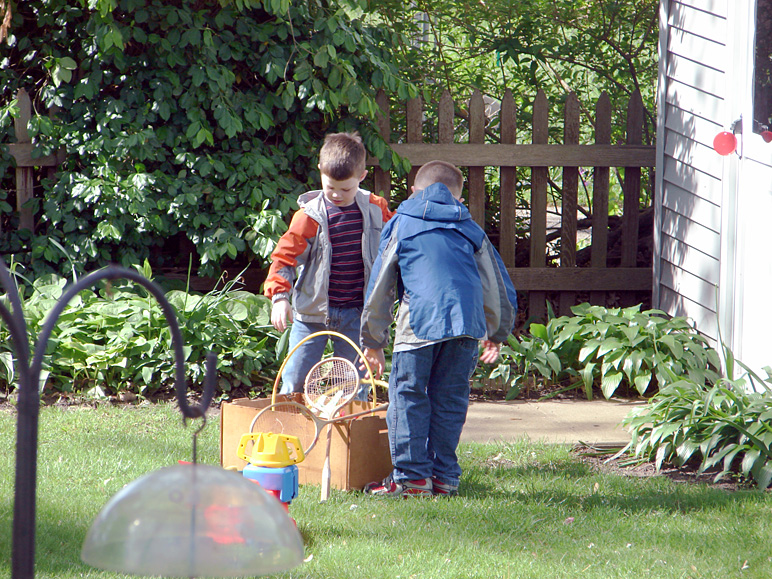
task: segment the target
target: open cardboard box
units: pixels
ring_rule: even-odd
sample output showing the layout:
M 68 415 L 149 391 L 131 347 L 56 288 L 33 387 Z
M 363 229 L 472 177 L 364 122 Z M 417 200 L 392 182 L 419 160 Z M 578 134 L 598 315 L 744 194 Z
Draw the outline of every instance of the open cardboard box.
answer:
M 382 480 L 390 473 L 392 468 L 384 412 L 334 424 L 330 452 L 331 476 L 331 486 L 343 490 L 361 489 L 369 482 Z M 221 466 L 242 470 L 247 463 L 238 457 L 237 451 L 242 435 L 249 432 L 252 421 L 259 411 L 271 403 L 270 399 L 250 399 L 244 398 L 221 404 L 221 429 L 220 446 Z M 316 445 L 303 461 L 298 464 L 299 484 L 320 484 L 326 444 L 326 426 L 322 432 Z M 299 436 L 313 435 L 314 425 L 308 418 L 288 413 L 283 421 L 284 433 Z M 370 409 L 369 403 L 353 402 L 347 413 Z

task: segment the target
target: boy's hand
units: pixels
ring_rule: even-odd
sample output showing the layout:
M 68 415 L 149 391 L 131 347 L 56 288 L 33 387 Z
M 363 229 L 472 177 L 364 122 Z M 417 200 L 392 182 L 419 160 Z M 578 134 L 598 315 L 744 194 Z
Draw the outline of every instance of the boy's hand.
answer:
M 372 371 L 374 379 L 379 379 L 385 368 L 385 358 L 383 349 L 373 349 L 365 348 L 363 352 L 364 357 L 367 361 Z M 368 371 L 364 362 L 360 362 L 360 369 L 364 371 Z M 369 376 L 365 377 L 369 379 Z
M 291 307 L 288 299 L 280 299 L 272 304 L 271 321 L 275 329 L 282 333 L 287 328 L 287 324 L 293 321 Z
M 491 364 L 496 362 L 498 359 L 500 354 L 501 344 L 498 344 L 486 339 L 487 340 L 481 340 L 482 351 L 479 357 L 480 361 Z

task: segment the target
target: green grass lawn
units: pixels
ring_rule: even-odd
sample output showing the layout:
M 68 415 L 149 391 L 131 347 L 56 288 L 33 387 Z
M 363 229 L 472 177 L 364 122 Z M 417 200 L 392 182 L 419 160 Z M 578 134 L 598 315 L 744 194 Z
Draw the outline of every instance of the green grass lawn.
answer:
M 306 563 L 281 577 L 306 578 L 398 579 L 489 578 L 766 578 L 772 576 L 772 500 L 769 493 L 747 490 L 731 492 L 697 484 L 677 483 L 663 477 L 639 478 L 597 473 L 566 446 L 541 444 L 522 440 L 509 444 L 460 446 L 459 452 L 464 473 L 458 498 L 387 500 L 333 490 L 330 501 L 318 504 L 319 487 L 304 487 L 289 508 L 304 538 Z M 44 578 L 119 577 L 81 564 L 79 554 L 87 530 L 101 508 L 124 485 L 153 470 L 191 458 L 191 435 L 197 423 L 183 427 L 180 414 L 170 403 L 153 406 L 42 408 L 40 420 L 38 475 L 36 577 Z M 0 411 L 0 556 L 0 577 L 10 577 L 16 413 L 8 407 Z M 198 452 L 201 463 L 218 464 L 219 420 L 214 414 L 199 437 Z

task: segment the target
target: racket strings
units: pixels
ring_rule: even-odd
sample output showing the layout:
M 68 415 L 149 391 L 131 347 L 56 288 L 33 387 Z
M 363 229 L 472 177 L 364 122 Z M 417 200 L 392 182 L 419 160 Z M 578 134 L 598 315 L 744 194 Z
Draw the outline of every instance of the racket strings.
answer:
M 251 424 L 250 431 L 257 432 L 292 435 L 297 437 L 304 452 L 314 443 L 318 434 L 314 424 L 309 427 L 298 428 L 298 416 L 313 423 L 313 419 L 309 416 L 308 412 L 295 403 L 289 402 L 276 404 L 256 416 Z
M 307 376 L 304 390 L 308 404 L 316 413 L 327 418 L 331 417 L 337 408 L 350 400 L 355 394 L 359 388 L 360 382 L 358 373 L 354 365 L 347 360 L 339 358 L 329 358 L 320 362 L 314 366 Z

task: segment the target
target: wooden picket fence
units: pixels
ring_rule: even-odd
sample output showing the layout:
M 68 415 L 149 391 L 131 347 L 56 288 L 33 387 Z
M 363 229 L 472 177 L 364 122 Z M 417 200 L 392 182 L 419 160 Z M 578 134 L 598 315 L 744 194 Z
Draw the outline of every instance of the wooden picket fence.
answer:
M 468 169 L 466 196 L 472 217 L 483 227 L 486 207 L 485 167 L 500 167 L 500 200 L 499 251 L 516 287 L 527 299 L 527 319 L 545 319 L 547 297 L 553 298 L 555 313 L 571 315 L 569 309 L 579 298 L 606 306 L 609 293 L 631 295 L 650 294 L 652 285 L 652 267 L 637 267 L 641 186 L 641 169 L 655 166 L 655 147 L 642 144 L 644 110 L 639 92 L 633 93 L 628 106 L 626 144 L 611 145 L 611 109 L 609 97 L 604 92 L 597 101 L 594 144 L 580 144 L 580 104 L 575 93 L 568 94 L 564 110 L 562 144 L 548 144 L 549 124 L 549 104 L 543 91 L 538 92 L 534 101 L 531 143 L 516 143 L 516 108 L 512 92 L 508 89 L 501 100 L 498 143 L 485 143 L 487 120 L 483 95 L 476 90 L 469 101 L 466 116 L 469 138 L 467 143 L 454 143 L 455 104 L 449 92 L 443 94 L 437 106 L 436 142 L 425 143 L 422 100 L 418 97 L 405 103 L 406 125 L 405 142 L 391 143 L 393 151 L 411 162 L 413 169 L 408 177 L 408 191 L 418 167 L 431 160 L 443 160 Z M 590 267 L 577 267 L 577 210 L 580 167 L 593 167 L 593 198 L 591 256 Z M 529 167 L 531 171 L 530 255 L 527 268 L 516 262 L 516 183 L 518 167 Z M 547 267 L 548 167 L 562 167 L 562 196 L 559 267 Z M 606 267 L 609 248 L 609 177 L 611 167 L 624 168 L 624 202 L 621 223 L 621 256 L 618 267 Z M 378 168 L 376 159 L 371 159 L 374 190 L 389 199 L 392 187 L 391 174 Z M 386 139 L 391 135 L 389 99 L 381 90 L 377 99 L 382 112 L 378 129 Z
M 641 169 L 655 166 L 654 146 L 642 145 L 643 107 L 639 94 L 634 92 L 628 107 L 626 144 L 611 145 L 611 106 L 607 95 L 601 95 L 596 104 L 595 143 L 579 145 L 580 125 L 580 104 L 575 94 L 568 94 L 563 115 L 563 144 L 548 144 L 549 108 L 545 93 L 538 91 L 533 106 L 532 138 L 530 143 L 518 143 L 516 139 L 516 109 L 511 91 L 507 90 L 501 100 L 498 143 L 485 142 L 487 122 L 483 97 L 478 90 L 473 94 L 466 110 L 469 138 L 467 143 L 454 143 L 456 107 L 447 90 L 438 102 L 436 143 L 425 143 L 423 120 L 424 105 L 419 98 L 405 102 L 406 122 L 405 142 L 390 144 L 394 151 L 411 162 L 413 169 L 408 177 L 408 189 L 418 167 L 432 159 L 445 160 L 468 170 L 468 181 L 465 193 L 472 216 L 483 228 L 486 208 L 485 167 L 500 167 L 500 190 L 498 248 L 525 306 L 527 319 L 545 319 L 548 297 L 557 313 L 566 315 L 578 299 L 606 305 L 615 297 L 650 295 L 652 284 L 652 267 L 638 267 Z M 19 227 L 33 230 L 35 215 L 25 203 L 32 198 L 36 169 L 41 168 L 51 174 L 63 160 L 63 153 L 33 158 L 33 148 L 27 130 L 32 108 L 27 93 L 22 88 L 17 95 L 21 114 L 15 121 L 16 142 L 8 147 L 16 162 L 16 209 L 20 215 Z M 591 256 L 589 267 L 577 267 L 577 210 L 580 167 L 593 167 L 593 198 Z M 610 168 L 624 168 L 624 203 L 621 221 L 621 254 L 618 267 L 606 267 L 609 248 L 609 229 L 608 200 Z M 547 267 L 548 229 L 548 167 L 562 167 L 562 204 L 560 226 L 560 267 Z M 517 167 L 530 167 L 531 199 L 528 264 L 517 263 L 516 202 Z M 389 198 L 392 190 L 392 174 L 378 168 L 376 159 L 369 159 L 375 191 Z M 389 100 L 382 90 L 377 96 L 382 112 L 378 125 L 382 135 L 391 136 Z
M 63 152 L 57 152 L 57 154 L 33 158 L 33 147 L 27 129 L 31 116 L 31 101 L 25 89 L 20 89 L 17 94 L 17 99 L 20 111 L 19 117 L 14 120 L 16 143 L 8 145 L 10 154 L 14 157 L 16 165 L 16 209 L 19 215 L 19 229 L 34 230 L 34 214 L 31 208 L 24 205 L 34 197 L 35 168 L 42 168 L 51 176 L 56 166 L 63 162 L 64 158 Z M 2 234 L 2 225 L 0 221 L 0 234 Z

